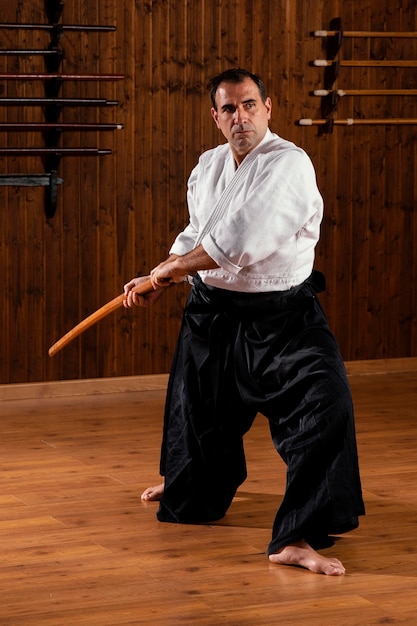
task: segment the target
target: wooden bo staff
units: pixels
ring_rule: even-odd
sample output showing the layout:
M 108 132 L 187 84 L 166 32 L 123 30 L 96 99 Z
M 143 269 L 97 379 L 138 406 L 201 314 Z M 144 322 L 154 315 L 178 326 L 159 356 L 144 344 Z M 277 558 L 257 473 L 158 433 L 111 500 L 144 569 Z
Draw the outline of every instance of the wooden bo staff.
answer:
M 9 98 L 0 98 L 0 106 L 41 106 L 56 105 L 60 107 L 65 106 L 73 107 L 84 106 L 114 106 L 118 105 L 118 101 L 112 100 L 108 100 L 101 98 L 53 98 L 46 97 L 44 98 L 28 97 Z
M 114 74 L 62 74 L 58 73 L 42 74 L 33 73 L 31 74 L 15 74 L 5 73 L 0 75 L 0 80 L 68 80 L 75 80 L 73 81 L 84 80 L 99 81 L 120 80 L 124 79 L 124 75 Z
M 347 90 L 340 89 L 334 90 L 318 89 L 310 93 L 310 95 L 318 96 L 322 96 L 322 97 L 334 94 L 340 97 L 347 96 L 395 96 L 404 95 L 406 96 L 417 95 L 417 89 L 345 89 Z
M 417 119 L 409 118 L 365 119 L 355 119 L 351 118 L 343 119 L 314 119 L 305 118 L 298 120 L 298 125 L 303 126 L 324 125 L 330 123 L 330 122 L 335 125 L 346 125 L 350 126 L 355 125 L 391 125 L 389 124 L 400 125 L 417 124 Z
M 326 67 L 334 65 L 337 65 L 341 67 L 392 67 L 396 68 L 405 67 L 417 67 L 417 60 L 345 60 L 340 61 L 324 59 L 318 59 L 313 61 L 313 65 L 317 67 Z
M 102 131 L 105 130 L 119 130 L 124 128 L 123 124 L 113 123 L 61 123 L 41 122 L 35 123 L 29 122 L 27 123 L 24 122 L 20 123 L 0 123 L 0 131 L 33 131 L 56 130 L 60 131 L 75 130 L 85 131 L 98 130 Z
M 318 37 L 324 38 L 331 37 L 335 37 L 341 33 L 345 37 L 352 38 L 361 37 L 366 38 L 370 37 L 381 38 L 417 38 L 417 32 L 406 31 L 395 31 L 391 32 L 383 31 L 356 31 L 322 30 L 317 30 L 313 32 L 313 36 Z
M 44 148 L 41 147 L 37 148 L 0 148 L 0 156 L 44 156 L 48 155 L 65 156 L 98 156 L 107 155 L 113 152 L 109 149 L 100 149 L 91 147 L 79 148 Z
M 24 49 L 0 49 L 0 56 L 34 56 L 38 55 L 45 56 L 59 56 L 63 57 L 64 54 L 62 50 L 46 49 L 45 50 L 37 49 L 28 50 Z
M 42 24 L 20 23 L 0 23 L 0 29 L 12 29 L 47 30 L 77 31 L 100 32 L 112 32 L 116 31 L 116 26 L 91 25 L 83 25 L 75 24 L 77 25 L 64 24 Z
M 74 339 L 90 327 L 121 306 L 126 296 L 124 293 L 118 296 L 97 310 L 78 324 L 68 332 L 60 339 L 50 347 L 48 353 L 51 358 L 53 356 L 59 351 L 67 345 Z M 143 295 L 152 291 L 153 291 L 152 281 L 149 279 L 133 288 L 132 291 L 138 294 Z

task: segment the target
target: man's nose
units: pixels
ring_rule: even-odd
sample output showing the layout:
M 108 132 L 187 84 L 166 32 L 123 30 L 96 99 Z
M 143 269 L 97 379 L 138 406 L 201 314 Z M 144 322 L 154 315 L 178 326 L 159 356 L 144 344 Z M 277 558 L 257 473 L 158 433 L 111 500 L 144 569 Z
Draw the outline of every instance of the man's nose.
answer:
M 236 123 L 240 123 L 243 121 L 244 117 L 244 109 L 239 107 L 238 106 L 235 110 L 234 115 L 234 122 Z

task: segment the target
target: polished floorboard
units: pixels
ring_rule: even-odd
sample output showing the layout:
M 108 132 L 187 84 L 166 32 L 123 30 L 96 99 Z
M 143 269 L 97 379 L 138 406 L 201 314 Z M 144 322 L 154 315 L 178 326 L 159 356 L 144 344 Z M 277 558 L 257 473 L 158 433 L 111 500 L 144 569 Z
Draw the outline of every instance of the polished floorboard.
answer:
M 5 626 L 114 626 L 135 625 L 158 626 L 258 626 L 291 625 L 336 626 L 417 623 L 417 360 L 403 361 L 399 367 L 377 366 L 348 368 L 356 410 L 356 424 L 364 495 L 367 512 L 358 530 L 336 539 L 335 546 L 322 552 L 342 559 L 348 573 L 340 578 L 315 575 L 303 569 L 270 564 L 266 555 L 272 521 L 284 490 L 285 467 L 273 449 L 266 420 L 260 415 L 245 440 L 249 477 L 239 491 L 226 517 L 219 523 L 207 525 L 160 524 L 155 518 L 156 503 L 142 504 L 140 494 L 146 486 L 158 483 L 158 462 L 164 399 L 164 384 L 103 392 L 84 385 L 82 395 L 29 395 L 16 386 L 15 399 L 0 399 L 1 434 L 0 477 L 0 625 Z

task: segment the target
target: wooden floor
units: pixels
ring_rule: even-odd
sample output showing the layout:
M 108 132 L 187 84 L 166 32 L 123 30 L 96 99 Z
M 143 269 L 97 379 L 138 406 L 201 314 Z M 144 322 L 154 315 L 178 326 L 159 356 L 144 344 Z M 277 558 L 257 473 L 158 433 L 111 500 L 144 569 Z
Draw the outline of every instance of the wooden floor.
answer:
M 156 504 L 142 505 L 138 494 L 147 486 L 156 482 L 165 384 L 137 391 L 111 392 L 55 397 L 29 397 L 23 386 L 15 400 L 1 400 L 0 515 L 1 558 L 0 565 L 0 624 L 10 626 L 108 625 L 209 626 L 340 625 L 417 624 L 417 360 L 409 360 L 409 367 L 395 367 L 387 374 L 384 367 L 348 368 L 355 403 L 359 450 L 367 514 L 358 530 L 340 538 L 324 553 L 338 556 L 347 567 L 347 575 L 335 578 L 316 575 L 302 569 L 272 565 L 265 556 L 272 521 L 284 489 L 285 471 L 270 442 L 266 420 L 259 415 L 246 440 L 249 476 L 222 523 L 201 526 L 162 524 L 155 519 Z

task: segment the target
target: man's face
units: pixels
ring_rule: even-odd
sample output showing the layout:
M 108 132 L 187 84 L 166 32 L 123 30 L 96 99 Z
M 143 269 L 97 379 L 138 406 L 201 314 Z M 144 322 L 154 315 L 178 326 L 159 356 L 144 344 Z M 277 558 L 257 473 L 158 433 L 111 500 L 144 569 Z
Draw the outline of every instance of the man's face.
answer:
M 243 82 L 239 83 L 221 82 L 216 93 L 216 101 L 217 109 L 211 108 L 211 114 L 216 124 L 230 144 L 236 162 L 240 164 L 246 155 L 261 142 L 265 135 L 271 115 L 271 102 L 269 97 L 264 103 L 261 98 L 257 85 L 249 78 L 245 78 Z

